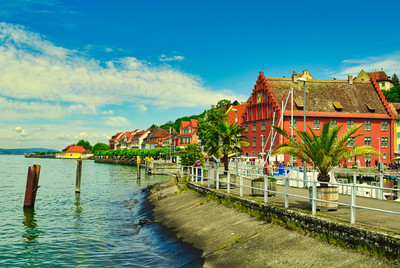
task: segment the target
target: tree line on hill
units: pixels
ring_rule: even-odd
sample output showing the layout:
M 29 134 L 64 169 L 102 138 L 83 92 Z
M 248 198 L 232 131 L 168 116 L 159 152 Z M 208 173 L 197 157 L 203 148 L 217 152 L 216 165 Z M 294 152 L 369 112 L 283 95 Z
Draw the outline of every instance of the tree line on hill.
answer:
M 400 86 L 399 79 L 396 74 L 397 73 L 394 73 L 391 80 L 392 80 L 394 86 L 391 89 L 387 90 L 382 90 L 382 91 L 388 102 L 400 102 Z

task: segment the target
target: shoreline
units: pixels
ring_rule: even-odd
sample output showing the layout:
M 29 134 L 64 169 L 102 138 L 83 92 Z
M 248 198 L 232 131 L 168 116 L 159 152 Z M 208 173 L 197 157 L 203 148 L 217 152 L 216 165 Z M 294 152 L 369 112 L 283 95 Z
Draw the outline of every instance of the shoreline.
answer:
M 293 231 L 286 229 L 281 226 L 256 219 L 245 213 L 227 207 L 194 192 L 185 190 L 181 192 L 180 188 L 174 184 L 173 178 L 170 179 L 151 188 L 148 198 L 154 206 L 153 213 L 154 219 L 172 230 L 184 241 L 203 251 L 204 267 L 263 267 L 318 266 L 375 267 L 379 266 L 392 267 L 398 267 L 396 263 L 366 254 L 328 244 L 318 239 Z

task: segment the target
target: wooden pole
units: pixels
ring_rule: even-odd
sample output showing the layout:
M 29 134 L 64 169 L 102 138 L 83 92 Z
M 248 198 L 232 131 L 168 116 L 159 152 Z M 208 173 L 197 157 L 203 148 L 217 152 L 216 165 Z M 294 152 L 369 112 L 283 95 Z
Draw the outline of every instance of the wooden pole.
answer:
M 80 193 L 81 180 L 82 166 L 82 160 L 77 160 L 76 178 L 76 182 L 75 193 Z
M 140 164 L 138 161 L 137 166 L 137 179 L 141 179 L 141 175 Z
M 40 165 L 35 165 L 32 167 L 28 167 L 28 171 L 26 189 L 24 203 L 24 209 L 30 208 L 34 208 L 36 193 L 39 187 L 38 184 L 40 173 Z

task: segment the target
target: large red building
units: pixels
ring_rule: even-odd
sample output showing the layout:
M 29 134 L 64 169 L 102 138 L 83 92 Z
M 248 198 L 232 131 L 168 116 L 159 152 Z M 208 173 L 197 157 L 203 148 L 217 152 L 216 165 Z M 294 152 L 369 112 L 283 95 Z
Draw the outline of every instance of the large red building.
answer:
M 329 121 L 342 127 L 342 132 L 354 124 L 364 124 L 363 128 L 358 132 L 364 135 L 356 138 L 349 146 L 358 145 L 370 145 L 383 154 L 381 161 L 387 164 L 394 155 L 394 115 L 377 83 L 373 78 L 368 81 L 355 77 L 349 76 L 347 80 L 318 80 L 313 78 L 307 70 L 301 74 L 294 72 L 291 78 L 267 78 L 260 72 L 248 103 L 240 121 L 245 130 L 243 134 L 250 145 L 242 148 L 245 156 L 263 157 L 263 153 L 267 154 L 269 150 L 273 151 L 281 142 L 287 142 L 278 134 L 272 147 L 271 142 L 274 133 L 271 129 L 271 125 L 278 125 L 283 112 L 283 119 L 280 124 L 285 130 L 290 131 L 291 114 L 293 114 L 293 124 L 296 129 L 303 130 L 304 98 L 304 85 L 306 96 L 306 124 L 318 134 L 323 124 Z M 287 154 L 268 159 L 274 161 L 287 162 L 291 161 L 301 166 L 301 159 L 291 159 Z M 374 165 L 377 156 L 358 157 L 364 167 L 366 160 L 371 160 Z M 293 88 L 293 105 L 291 99 L 288 95 Z M 354 159 L 349 159 L 349 164 L 354 163 Z M 298 80 L 298 78 L 305 78 L 305 82 Z M 284 107 L 286 100 L 288 100 L 285 109 Z M 293 106 L 293 113 L 291 108 Z

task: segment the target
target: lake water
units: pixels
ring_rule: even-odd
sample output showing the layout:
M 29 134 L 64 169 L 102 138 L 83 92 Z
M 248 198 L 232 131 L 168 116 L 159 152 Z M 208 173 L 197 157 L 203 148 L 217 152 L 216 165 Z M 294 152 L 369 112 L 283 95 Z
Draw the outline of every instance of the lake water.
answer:
M 70 160 L 25 158 L 21 156 L 1 156 L 0 163 L 0 267 L 25 267 L 30 266 L 53 267 L 200 267 L 203 263 L 200 251 L 177 239 L 175 235 L 158 223 L 151 223 L 139 226 L 139 219 L 151 219 L 151 210 L 144 193 L 140 191 L 150 183 L 164 180 L 166 176 L 147 176 L 140 180 L 136 179 L 137 171 L 135 167 L 94 163 L 93 161 L 83 161 L 81 189 L 81 194 L 75 194 L 76 161 Z M 35 208 L 30 210 L 23 210 L 23 206 L 28 167 L 35 164 L 41 165 L 41 170 Z

